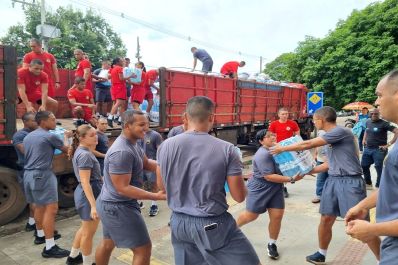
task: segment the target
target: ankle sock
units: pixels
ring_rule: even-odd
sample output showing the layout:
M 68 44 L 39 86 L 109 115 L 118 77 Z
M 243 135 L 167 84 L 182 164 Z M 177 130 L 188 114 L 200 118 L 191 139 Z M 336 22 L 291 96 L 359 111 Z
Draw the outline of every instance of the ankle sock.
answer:
M 30 225 L 34 225 L 35 223 L 35 219 L 33 217 L 29 217 L 28 220 L 28 224 Z
M 45 239 L 46 249 L 46 250 L 50 250 L 54 245 L 55 247 L 55 243 L 54 238 L 49 238 L 51 239 Z
M 319 249 L 318 252 L 324 256 L 326 257 L 327 251 L 327 249 Z
M 44 230 L 40 229 L 42 230 L 37 230 L 37 236 L 40 237 L 44 237 Z
M 73 247 L 72 246 L 70 253 L 70 255 L 68 255 L 72 258 L 75 258 L 79 255 L 80 251 L 80 250 Z

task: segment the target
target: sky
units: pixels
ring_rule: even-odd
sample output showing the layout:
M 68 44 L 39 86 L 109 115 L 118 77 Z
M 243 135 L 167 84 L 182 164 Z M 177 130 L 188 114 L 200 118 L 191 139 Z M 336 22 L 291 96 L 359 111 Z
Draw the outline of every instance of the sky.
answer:
M 88 0 L 45 0 L 47 10 L 55 11 L 58 6 L 70 5 L 77 9 L 85 11 L 89 6 L 104 17 L 113 28 L 115 32 L 119 33 L 128 50 L 127 57 L 135 58 L 137 35 L 140 39 L 142 60 L 150 68 L 164 66 L 170 68 L 185 70 L 192 68 L 193 60 L 190 50 L 192 46 L 206 49 L 212 57 L 214 62 L 213 71 L 218 72 L 224 62 L 246 60 L 246 66 L 239 71 L 253 73 L 260 71 L 260 56 L 263 56 L 263 64 L 270 62 L 282 53 L 294 51 L 298 42 L 303 40 L 308 35 L 321 38 L 327 35 L 329 31 L 334 29 L 337 22 L 348 17 L 354 9 L 360 10 L 376 0 L 252 0 L 248 1 L 238 0 L 201 0 L 197 1 L 185 0 L 147 0 L 143 1 L 121 0 L 112 1 L 106 0 L 96 0 L 95 3 Z M 24 24 L 24 15 L 21 4 L 17 3 L 12 8 L 12 0 L 0 0 L 0 16 L 3 20 L 0 24 L 0 36 L 6 34 L 8 27 L 19 22 Z M 121 17 L 121 12 L 125 15 L 151 24 L 157 27 L 180 34 L 184 39 L 174 37 L 143 26 Z M 196 69 L 202 69 L 199 61 Z M 214 46 L 219 47 L 226 51 L 217 50 Z M 108 11 L 119 15 L 112 15 Z

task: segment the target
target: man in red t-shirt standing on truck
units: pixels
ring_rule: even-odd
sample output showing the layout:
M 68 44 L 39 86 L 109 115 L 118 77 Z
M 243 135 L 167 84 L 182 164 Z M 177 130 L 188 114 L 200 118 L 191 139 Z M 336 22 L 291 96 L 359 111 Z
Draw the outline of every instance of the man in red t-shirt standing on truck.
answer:
M 75 49 L 74 52 L 74 56 L 75 58 L 78 62 L 77 68 L 75 72 L 75 77 L 80 77 L 84 78 L 85 82 L 85 88 L 93 92 L 92 78 L 91 73 L 91 69 L 92 69 L 90 61 L 86 58 L 84 52 L 80 49 Z
M 279 119 L 272 122 L 271 123 L 268 129 L 270 131 L 276 134 L 277 143 L 278 142 L 279 142 L 286 139 L 296 135 L 300 135 L 300 129 L 298 125 L 295 121 L 288 119 L 289 115 L 289 112 L 287 108 L 283 107 L 279 109 L 278 114 Z M 286 199 L 289 195 L 286 187 L 284 187 L 284 195 Z
M 30 64 L 32 60 L 37 59 L 41 60 L 44 63 L 43 72 L 48 75 L 48 96 L 55 98 L 55 90 L 60 88 L 60 81 L 59 74 L 55 57 L 51 54 L 43 50 L 40 41 L 34 38 L 30 40 L 29 44 L 32 51 L 24 55 L 23 62 L 23 68 L 28 69 Z M 54 84 L 54 78 L 55 80 L 55 87 Z
M 28 112 L 36 112 L 37 108 L 40 111 L 48 110 L 56 113 L 58 106 L 58 102 L 52 98 L 48 96 L 48 75 L 42 71 L 44 66 L 42 60 L 35 59 L 30 62 L 29 68 L 20 68 L 17 73 L 17 85 L 19 93 L 19 98 L 24 104 Z

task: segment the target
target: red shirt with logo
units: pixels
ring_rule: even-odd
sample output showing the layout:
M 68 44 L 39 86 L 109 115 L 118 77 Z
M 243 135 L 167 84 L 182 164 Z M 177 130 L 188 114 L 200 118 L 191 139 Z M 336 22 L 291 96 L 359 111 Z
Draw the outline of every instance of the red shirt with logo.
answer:
M 91 91 L 87 89 L 84 89 L 81 91 L 75 87 L 73 87 L 68 90 L 68 94 L 67 95 L 68 99 L 75 99 L 75 100 L 77 103 L 90 104 L 92 103 L 93 95 Z
M 268 130 L 276 134 L 277 143 L 278 142 L 279 142 L 295 135 L 296 132 L 300 130 L 298 125 L 295 121 L 291 120 L 288 120 L 284 123 L 282 123 L 278 120 L 271 122 L 270 126 L 269 126 Z
M 228 62 L 223 65 L 220 71 L 222 74 L 227 75 L 231 73 L 236 73 L 238 72 L 238 68 L 240 63 L 237 61 L 230 61 L 232 62 Z
M 84 77 L 84 69 L 89 69 L 89 73 L 88 80 L 86 80 L 86 86 L 85 88 L 91 91 L 93 90 L 92 84 L 91 69 L 91 64 L 89 60 L 85 59 L 79 61 L 77 68 L 75 72 L 75 77 Z
M 17 70 L 17 83 L 20 84 L 24 84 L 27 97 L 30 102 L 35 101 L 41 99 L 42 91 L 42 84 L 48 84 L 48 75 L 42 71 L 39 75 L 35 75 L 29 71 L 30 70 L 26 68 L 22 68 Z
M 44 65 L 43 70 L 48 76 L 48 96 L 53 97 L 55 96 L 55 91 L 53 79 L 53 72 L 52 68 L 53 64 L 56 64 L 56 60 L 54 56 L 53 55 L 49 53 L 44 51 L 40 53 L 37 53 L 32 51 L 24 55 L 23 62 L 23 63 L 28 64 L 30 64 L 32 60 L 38 59 L 42 61 Z

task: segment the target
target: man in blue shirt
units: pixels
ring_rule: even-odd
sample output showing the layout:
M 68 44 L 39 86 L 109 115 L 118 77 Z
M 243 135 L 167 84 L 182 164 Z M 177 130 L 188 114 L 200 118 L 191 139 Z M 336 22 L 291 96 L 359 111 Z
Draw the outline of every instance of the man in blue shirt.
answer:
M 13 135 L 12 142 L 17 154 L 18 158 L 17 164 L 18 166 L 18 174 L 17 172 L 18 180 L 24 192 L 23 183 L 23 178 L 24 170 L 23 170 L 25 162 L 24 153 L 23 139 L 31 132 L 35 130 L 38 126 L 35 120 L 35 114 L 32 112 L 27 112 L 22 116 L 22 120 L 24 125 L 24 128 L 18 131 Z M 30 204 L 29 207 L 30 212 L 29 213 L 29 218 L 25 228 L 26 231 L 32 231 L 36 229 L 36 226 L 34 216 L 34 204 Z
M 374 192 L 368 197 L 349 210 L 345 218 L 347 226 L 346 233 L 363 242 L 367 242 L 376 236 L 386 236 L 381 245 L 380 265 L 387 265 L 396 264 L 398 259 L 398 164 L 398 145 L 395 145 L 388 156 L 385 162 L 385 166 L 383 170 L 379 189 Z M 380 113 L 384 119 L 391 122 L 398 123 L 398 112 L 396 111 L 398 107 L 398 70 L 393 70 L 381 79 L 376 89 L 377 101 L 374 103 L 379 106 Z M 376 207 L 376 223 L 371 223 L 364 220 L 369 210 L 369 209 Z
M 202 62 L 202 71 L 205 73 L 211 72 L 212 70 L 213 65 L 213 61 L 211 57 L 207 52 L 207 51 L 203 49 L 199 49 L 195 47 L 192 47 L 191 50 L 192 53 L 194 58 L 193 67 L 192 71 L 194 71 L 196 67 L 197 61 L 198 60 Z

